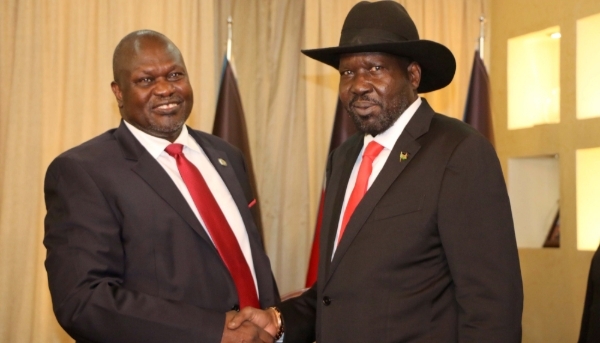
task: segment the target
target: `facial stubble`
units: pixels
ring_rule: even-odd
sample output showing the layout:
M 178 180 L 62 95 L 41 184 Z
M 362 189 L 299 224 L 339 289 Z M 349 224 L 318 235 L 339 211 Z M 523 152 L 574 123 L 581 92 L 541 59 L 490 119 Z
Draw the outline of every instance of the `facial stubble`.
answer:
M 383 103 L 367 96 L 355 96 L 349 103 L 347 110 L 357 129 L 360 132 L 369 134 L 374 137 L 390 128 L 400 116 L 410 105 L 409 101 L 410 95 L 410 90 L 404 88 L 395 99 L 391 102 L 391 106 L 385 108 Z M 378 114 L 374 123 L 369 122 L 375 115 L 372 114 L 366 117 L 361 116 L 353 110 L 353 103 L 359 100 L 368 101 L 373 103 L 380 107 L 382 111 Z

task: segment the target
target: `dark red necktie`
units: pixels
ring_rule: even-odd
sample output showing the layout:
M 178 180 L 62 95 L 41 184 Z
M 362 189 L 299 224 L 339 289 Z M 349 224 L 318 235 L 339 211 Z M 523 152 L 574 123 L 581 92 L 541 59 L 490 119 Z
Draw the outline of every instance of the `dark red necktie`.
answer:
M 178 169 L 183 180 L 203 221 L 206 226 L 215 246 L 228 269 L 232 277 L 236 287 L 241 308 L 248 306 L 260 308 L 255 285 L 249 266 L 241 250 L 238 242 L 231 228 L 202 175 L 199 171 L 183 154 L 183 145 L 179 144 L 171 144 L 164 149 L 167 153 L 175 158 Z
M 383 150 L 383 146 L 372 140 L 367 146 L 363 154 L 362 160 L 357 175 L 356 182 L 346 206 L 346 208 L 343 217 L 342 223 L 338 237 L 338 243 L 339 243 L 345 230 L 347 224 L 355 209 L 367 191 L 368 181 L 372 171 L 372 165 L 374 160 L 379 154 Z

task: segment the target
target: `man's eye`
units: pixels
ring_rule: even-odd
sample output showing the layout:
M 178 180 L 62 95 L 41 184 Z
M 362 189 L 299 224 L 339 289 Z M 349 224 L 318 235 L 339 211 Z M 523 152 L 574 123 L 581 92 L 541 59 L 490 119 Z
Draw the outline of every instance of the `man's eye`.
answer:
M 374 66 L 370 69 L 373 71 L 379 71 L 383 68 L 380 66 Z
M 349 70 L 345 70 L 341 72 L 342 77 L 343 76 L 347 76 L 352 75 L 352 72 Z
M 152 78 L 146 77 L 138 79 L 137 83 L 140 84 L 144 85 L 149 84 L 153 81 Z
M 183 77 L 183 73 L 179 72 L 173 72 L 168 75 L 168 79 L 171 80 L 177 80 Z

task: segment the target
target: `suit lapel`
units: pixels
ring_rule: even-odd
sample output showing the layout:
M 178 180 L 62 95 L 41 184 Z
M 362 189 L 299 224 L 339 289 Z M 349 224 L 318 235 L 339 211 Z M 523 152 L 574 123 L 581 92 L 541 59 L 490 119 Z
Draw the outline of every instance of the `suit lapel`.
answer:
M 345 254 L 380 200 L 393 183 L 416 156 L 421 146 L 416 140 L 427 132 L 434 112 L 423 98 L 423 102 L 409 122 L 395 144 L 382 170 L 356 208 L 348 223 L 343 236 L 327 271 L 326 283 L 329 280 Z M 328 238 L 328 246 L 333 247 L 337 225 L 337 221 L 329 223 L 329 229 L 334 232 Z M 349 175 L 342 184 L 346 185 L 358 153 L 352 158 L 352 164 L 344 163 L 342 168 L 349 169 L 341 172 Z M 337 207 L 341 208 L 346 187 L 337 190 L 341 195 L 341 200 L 336 196 Z M 404 160 L 400 159 L 400 153 L 408 153 L 408 158 Z M 339 219 L 341 210 L 339 208 L 332 218 Z M 326 258 L 331 259 L 331 249 Z
M 262 243 L 248 206 L 247 200 L 227 154 L 223 151 L 215 148 L 210 142 L 197 132 L 188 128 L 190 134 L 202 148 L 228 188 L 238 208 L 246 227 L 252 252 L 259 291 L 259 299 L 263 305 L 275 303 L 279 299 L 274 299 L 273 294 L 277 293 L 266 255 L 257 253 L 262 251 Z M 139 175 L 151 188 L 191 226 L 196 233 L 209 243 L 215 254 L 219 255 L 211 240 L 185 199 L 168 175 L 160 165 L 137 140 L 126 127 L 123 122 L 114 134 L 121 148 L 124 158 L 133 162 L 132 171 Z M 228 166 L 222 166 L 218 159 L 227 160 Z
M 199 144 L 221 177 L 229 191 L 241 215 L 246 228 L 255 227 L 251 212 L 248 207 L 248 202 L 238 179 L 233 168 L 232 162 L 226 152 L 218 149 L 194 130 L 188 128 L 189 133 Z M 220 160 L 225 161 L 225 165 L 221 164 Z
M 147 151 L 137 140 L 126 127 L 123 122 L 115 132 L 115 136 L 120 145 L 125 158 L 136 162 L 131 170 L 137 174 L 174 210 L 204 239 L 213 246 L 212 242 L 185 199 L 179 190 L 162 167 Z
M 326 195 L 323 213 L 331 215 L 325 215 L 322 225 L 322 229 L 320 245 L 320 255 L 325 257 L 325 270 L 327 276 L 329 268 L 342 207 L 349 178 L 357 158 L 363 146 L 364 136 L 360 133 L 349 138 L 347 144 L 342 146 L 334 153 L 342 157 L 332 159 L 331 174 L 327 183 Z

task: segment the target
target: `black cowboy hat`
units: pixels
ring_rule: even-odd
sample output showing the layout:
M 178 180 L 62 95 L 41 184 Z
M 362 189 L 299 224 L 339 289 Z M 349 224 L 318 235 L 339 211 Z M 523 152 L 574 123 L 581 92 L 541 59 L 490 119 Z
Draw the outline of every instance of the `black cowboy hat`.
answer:
M 394 1 L 382 1 L 374 2 L 362 1 L 354 6 L 347 15 L 342 29 L 339 47 L 304 50 L 301 51 L 309 57 L 338 69 L 340 54 L 364 52 L 382 52 L 404 57 L 416 62 L 421 66 L 422 73 L 418 93 L 424 93 L 429 92 L 446 87 L 452 80 L 457 66 L 452 52 L 444 46 L 432 41 L 419 39 L 419 35 L 414 23 L 403 6 Z

